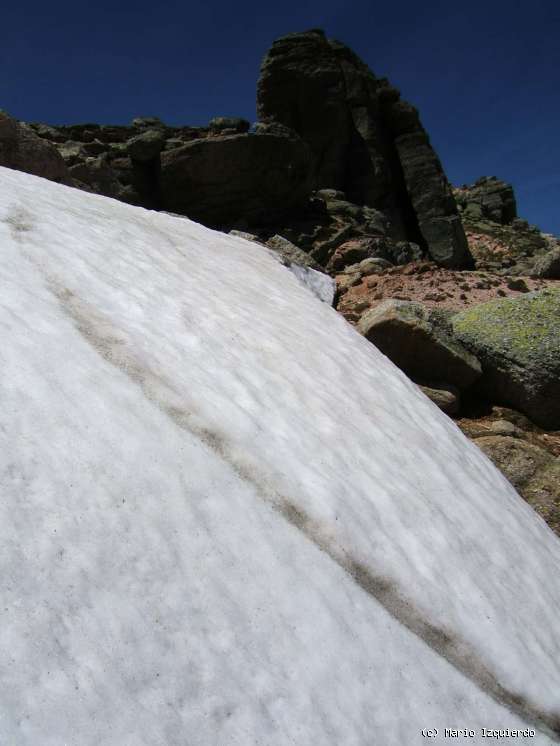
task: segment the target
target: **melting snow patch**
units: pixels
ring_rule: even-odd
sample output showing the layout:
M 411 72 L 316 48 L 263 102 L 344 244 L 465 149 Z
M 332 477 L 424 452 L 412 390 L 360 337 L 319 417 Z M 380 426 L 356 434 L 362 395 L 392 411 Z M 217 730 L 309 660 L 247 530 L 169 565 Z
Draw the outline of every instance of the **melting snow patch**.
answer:
M 457 742 L 445 729 L 475 730 L 470 742 L 488 743 L 484 730 L 520 730 L 514 743 L 557 744 L 560 730 L 560 542 L 485 457 L 404 375 L 325 303 L 321 303 L 263 249 L 177 218 L 144 210 L 0 168 L 1 327 L 0 579 L 0 744 L 37 746 L 299 745 L 394 746 Z

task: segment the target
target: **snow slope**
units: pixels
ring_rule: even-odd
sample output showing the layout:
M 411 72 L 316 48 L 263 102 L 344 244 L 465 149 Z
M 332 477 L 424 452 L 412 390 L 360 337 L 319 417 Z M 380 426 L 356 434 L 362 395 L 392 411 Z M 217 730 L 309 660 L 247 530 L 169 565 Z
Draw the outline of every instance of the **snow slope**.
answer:
M 490 743 L 481 728 L 533 728 L 534 734 L 499 742 L 547 744 L 560 742 L 560 542 L 475 446 L 391 363 L 259 246 L 172 216 L 151 212 L 0 168 L 0 399 L 0 560 L 0 744 L 54 746 L 286 746 L 406 746 L 429 742 L 456 743 L 443 728 L 473 728 L 471 743 Z M 422 728 L 438 728 L 437 738 L 424 738 Z

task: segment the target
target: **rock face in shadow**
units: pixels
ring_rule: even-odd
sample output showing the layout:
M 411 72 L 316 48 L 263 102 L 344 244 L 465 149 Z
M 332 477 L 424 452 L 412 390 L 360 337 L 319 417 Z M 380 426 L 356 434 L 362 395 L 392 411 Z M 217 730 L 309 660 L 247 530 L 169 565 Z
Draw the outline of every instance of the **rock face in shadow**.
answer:
M 22 171 L 54 181 L 68 183 L 69 175 L 65 162 L 56 148 L 50 143 L 41 138 L 27 125 L 14 119 L 4 112 L 0 110 L 0 165 Z
M 386 300 L 362 316 L 358 324 L 358 330 L 410 377 L 417 381 L 442 381 L 461 389 L 467 388 L 474 383 L 481 373 L 479 360 L 471 353 L 454 337 L 444 318 L 417 303 L 397 300 Z
M 196 140 L 181 147 L 161 153 L 161 201 L 167 210 L 185 214 L 195 220 L 214 227 L 222 227 L 245 223 L 252 225 L 273 224 L 303 205 L 309 195 L 310 153 L 307 145 L 296 134 L 282 133 L 228 135 Z
M 351 202 L 380 209 L 388 215 L 392 225 L 392 239 L 420 242 L 437 262 L 448 267 L 463 268 L 471 266 L 472 262 L 451 188 L 414 107 L 401 100 L 399 92 L 385 81 L 378 79 L 352 51 L 339 42 L 328 40 L 322 31 L 314 30 L 284 37 L 274 42 L 263 62 L 257 92 L 258 117 L 265 122 L 277 122 L 295 130 L 309 145 L 314 155 L 313 181 L 317 189 L 330 188 L 343 191 Z

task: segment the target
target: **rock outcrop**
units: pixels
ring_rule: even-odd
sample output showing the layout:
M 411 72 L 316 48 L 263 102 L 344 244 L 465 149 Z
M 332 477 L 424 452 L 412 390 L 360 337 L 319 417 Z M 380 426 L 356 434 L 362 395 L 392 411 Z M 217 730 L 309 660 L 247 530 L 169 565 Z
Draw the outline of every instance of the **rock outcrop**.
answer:
M 195 140 L 181 147 L 163 152 L 161 156 L 160 192 L 161 202 L 166 210 L 182 213 L 199 222 L 215 227 L 277 225 L 305 202 L 310 192 L 309 176 L 310 156 L 308 146 L 296 135 L 266 133 L 229 135 Z
M 463 217 L 469 220 L 475 220 L 484 219 L 504 225 L 509 224 L 517 217 L 517 209 L 515 196 L 512 186 L 494 176 L 488 177 L 480 177 L 472 186 L 463 185 L 455 190 L 455 199 L 462 212 Z
M 560 314 L 560 289 L 529 293 L 515 298 L 509 298 L 478 305 L 452 317 L 453 330 L 458 339 L 478 357 L 482 364 L 483 375 L 476 386 L 489 400 L 513 407 L 525 413 L 532 421 L 545 428 L 560 428 L 560 333 L 557 325 Z
M 503 274 L 549 278 L 560 275 L 555 268 L 554 257 L 550 252 L 560 251 L 560 241 L 553 236 L 542 233 L 537 227 L 518 217 L 515 194 L 512 185 L 493 176 L 479 178 L 474 184 L 454 188 L 455 198 L 465 230 L 470 250 L 477 269 L 493 271 Z
M 559 246 L 543 254 L 537 258 L 530 273 L 532 277 L 547 279 L 560 279 L 560 244 Z
M 276 40 L 262 63 L 257 96 L 257 111 L 261 121 L 279 123 L 296 131 L 310 146 L 314 154 L 313 180 L 317 189 L 330 188 L 344 191 L 351 202 L 380 209 L 390 217 L 393 238 L 421 243 L 435 260 L 445 266 L 461 268 L 470 266 L 471 260 L 452 192 L 439 161 L 422 126 L 416 109 L 400 99 L 400 93 L 385 80 L 379 80 L 353 52 L 341 43 L 327 39 L 322 31 L 313 30 L 305 33 L 293 34 Z
M 67 183 L 69 182 L 69 175 L 65 162 L 56 148 L 51 144 L 40 138 L 27 124 L 17 121 L 4 112 L 0 110 L 0 165 L 46 178 L 53 181 Z
M 46 124 L 16 125 L 35 148 L 42 146 L 45 154 L 32 157 L 37 164 L 49 154 L 51 165 L 42 164 L 41 173 L 85 189 L 138 205 L 182 214 L 224 231 L 234 228 L 258 233 L 261 240 L 280 233 L 325 268 L 336 250 L 348 240 L 384 238 L 387 253 L 406 261 L 427 252 L 441 266 L 462 269 L 472 264 L 453 194 L 416 110 L 385 80 L 376 78 L 366 65 L 345 45 L 327 39 L 321 30 L 287 36 L 274 42 L 264 60 L 258 86 L 258 121 L 252 129 L 248 121 L 237 117 L 214 117 L 206 127 L 170 127 L 156 117 L 138 117 L 128 126 L 85 124 L 53 127 Z M 15 169 L 23 161 L 11 159 Z

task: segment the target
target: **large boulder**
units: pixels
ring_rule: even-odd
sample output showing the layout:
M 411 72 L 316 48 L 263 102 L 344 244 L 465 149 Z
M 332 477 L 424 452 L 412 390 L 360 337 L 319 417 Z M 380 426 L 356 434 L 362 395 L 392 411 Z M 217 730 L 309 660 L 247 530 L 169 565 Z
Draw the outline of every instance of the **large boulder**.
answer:
M 477 385 L 481 393 L 493 401 L 510 406 L 523 412 L 535 423 L 546 428 L 560 428 L 560 330 L 558 324 L 560 317 L 560 290 L 549 289 L 477 305 L 454 316 L 451 321 L 455 334 L 482 362 L 483 375 Z
M 481 368 L 478 359 L 452 337 L 444 317 L 438 313 L 415 302 L 387 299 L 363 315 L 358 324 L 358 330 L 410 377 L 419 382 L 444 382 L 460 389 L 465 389 L 474 383 L 481 373 Z
M 152 129 L 147 129 L 132 138 L 128 141 L 126 146 L 127 152 L 131 159 L 142 163 L 152 160 L 158 156 L 165 144 L 165 138 L 162 129 L 154 128 Z
M 49 179 L 53 181 L 68 183 L 69 179 L 67 167 L 64 160 L 56 148 L 50 143 L 38 136 L 31 127 L 24 123 L 19 122 L 4 112 L 0 110 L 0 165 Z
M 540 278 L 551 279 L 560 279 L 560 247 L 553 249 L 538 257 L 533 266 L 531 272 L 531 276 Z
M 284 125 L 296 131 L 309 145 L 314 155 L 314 182 L 317 189 L 342 190 L 351 202 L 382 210 L 391 220 L 391 237 L 397 240 L 408 240 L 425 246 L 435 260 L 446 266 L 459 268 L 471 266 L 471 259 L 452 193 L 440 163 L 421 124 L 416 110 L 401 100 L 399 92 L 383 80 L 378 79 L 354 53 L 341 43 L 327 39 L 321 30 L 313 30 L 283 37 L 275 41 L 262 64 L 257 93 L 257 112 L 262 121 Z
M 272 222 L 303 204 L 310 192 L 309 177 L 310 155 L 307 146 L 298 136 L 268 134 L 241 134 L 194 140 L 183 146 L 161 153 L 161 197 L 163 209 L 184 214 L 192 219 L 214 227 L 224 227 L 247 223 L 254 224 Z

